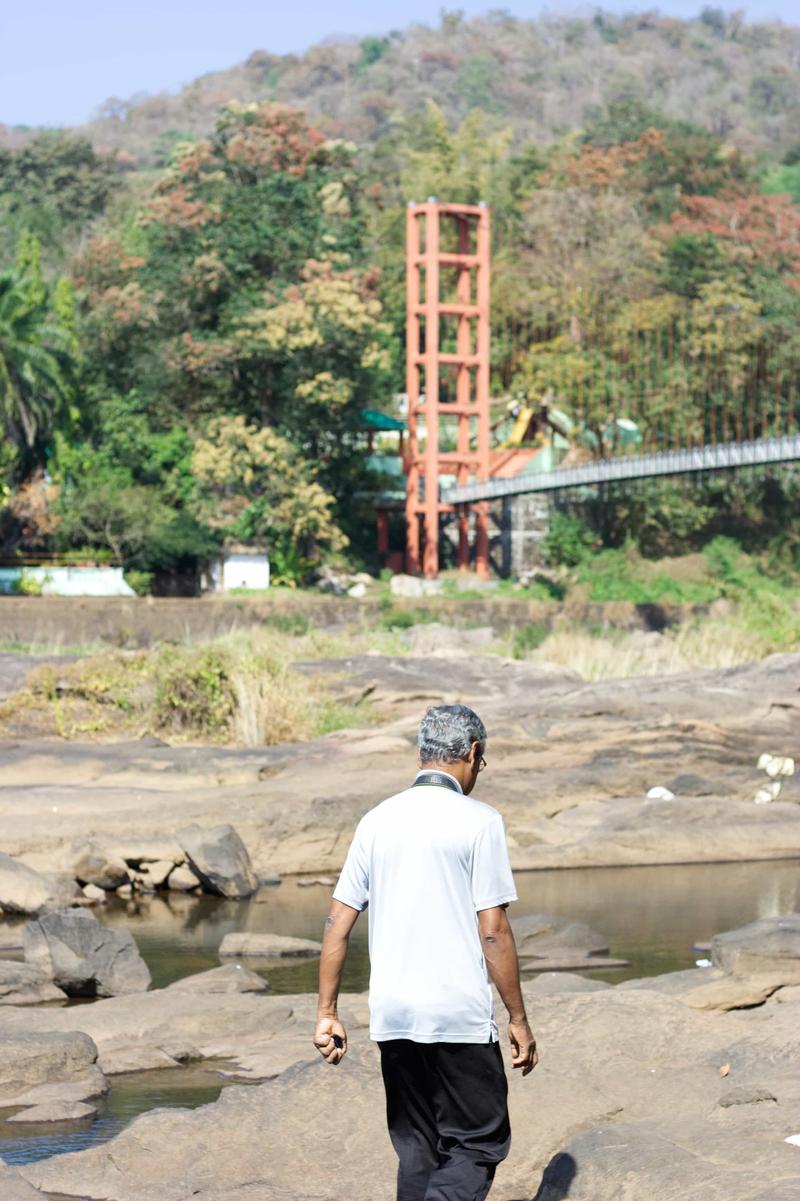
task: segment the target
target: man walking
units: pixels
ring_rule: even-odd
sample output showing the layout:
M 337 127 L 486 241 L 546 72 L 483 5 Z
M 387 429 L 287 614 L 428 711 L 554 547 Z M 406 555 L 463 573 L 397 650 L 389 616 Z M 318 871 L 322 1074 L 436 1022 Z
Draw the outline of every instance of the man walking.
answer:
M 494 982 L 508 1011 L 512 1064 L 526 1076 L 538 1063 L 535 1041 L 527 1020 L 520 986 L 517 954 L 505 907 L 517 897 L 509 864 L 502 818 L 495 809 L 469 797 L 483 767 L 487 736 L 483 721 L 465 705 L 429 708 L 417 734 L 420 769 L 412 786 L 373 808 L 359 823 L 335 892 L 325 928 L 320 967 L 319 1009 L 314 1043 L 329 1064 L 338 1064 L 347 1052 L 347 1036 L 336 1009 L 350 932 L 361 911 L 369 906 L 370 990 L 370 1036 L 380 1047 L 390 1137 L 399 1159 L 397 1201 L 485 1201 L 497 1166 L 508 1154 L 510 1143 L 506 1080 L 500 1052 L 489 978 Z

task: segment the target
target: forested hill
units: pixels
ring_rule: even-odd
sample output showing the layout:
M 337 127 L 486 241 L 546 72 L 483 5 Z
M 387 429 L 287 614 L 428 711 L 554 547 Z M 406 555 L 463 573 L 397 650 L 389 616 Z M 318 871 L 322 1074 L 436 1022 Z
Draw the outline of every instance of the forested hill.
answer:
M 301 55 L 278 56 L 258 49 L 242 64 L 200 78 L 175 95 L 163 94 L 130 100 L 108 99 L 86 131 L 98 148 L 117 149 L 131 166 L 164 162 L 174 141 L 212 130 L 221 105 L 232 99 L 245 102 L 273 99 L 303 109 L 325 134 L 370 146 L 391 130 L 401 116 L 422 109 L 429 98 L 435 100 L 453 125 L 476 107 L 523 140 L 546 142 L 585 125 L 611 101 L 637 100 L 673 118 L 690 121 L 751 153 L 763 150 L 772 158 L 796 138 L 800 123 L 800 26 L 747 22 L 707 7 L 699 18 L 687 21 L 646 13 L 617 17 L 599 13 L 589 18 L 544 17 L 538 20 L 520 20 L 501 10 L 471 21 L 445 11 L 437 27 L 418 25 L 382 36 L 322 42 Z M 5 130 L 5 143 L 19 141 L 20 131 Z

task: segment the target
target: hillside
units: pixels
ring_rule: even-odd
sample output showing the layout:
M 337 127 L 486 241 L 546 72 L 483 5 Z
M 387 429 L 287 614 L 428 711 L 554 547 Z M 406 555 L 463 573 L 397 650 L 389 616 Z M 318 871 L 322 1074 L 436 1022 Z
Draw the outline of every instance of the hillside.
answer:
M 405 115 L 423 109 L 426 99 L 434 98 L 453 124 L 478 107 L 500 125 L 512 128 L 518 142 L 531 139 L 541 143 L 583 126 L 611 100 L 637 99 L 675 118 L 694 122 L 747 151 L 774 157 L 796 139 L 800 128 L 800 27 L 773 23 L 750 24 L 707 7 L 699 19 L 687 21 L 645 13 L 620 17 L 516 19 L 502 10 L 472 21 L 445 12 L 437 28 L 418 25 L 380 37 L 322 42 L 301 55 L 278 56 L 256 49 L 244 63 L 201 77 L 175 95 L 163 94 L 131 100 L 108 99 L 84 130 L 98 147 L 119 150 L 130 165 L 163 162 L 175 139 L 210 132 L 220 106 L 231 99 L 246 102 L 272 99 L 301 108 L 327 135 L 373 145 Z M 18 145 L 25 133 L 0 127 L 0 141 Z

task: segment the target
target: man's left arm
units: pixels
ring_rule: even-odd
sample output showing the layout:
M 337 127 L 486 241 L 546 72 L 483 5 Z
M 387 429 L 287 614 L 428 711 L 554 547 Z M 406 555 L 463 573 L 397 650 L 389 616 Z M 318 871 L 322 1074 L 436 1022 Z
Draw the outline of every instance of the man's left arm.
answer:
M 320 962 L 318 1008 L 317 1023 L 313 1040 L 315 1045 L 327 1062 L 334 1065 L 339 1063 L 347 1051 L 347 1038 L 345 1029 L 338 1017 L 338 1001 L 342 976 L 348 950 L 350 933 L 359 915 L 359 910 L 334 899 L 325 924 Z

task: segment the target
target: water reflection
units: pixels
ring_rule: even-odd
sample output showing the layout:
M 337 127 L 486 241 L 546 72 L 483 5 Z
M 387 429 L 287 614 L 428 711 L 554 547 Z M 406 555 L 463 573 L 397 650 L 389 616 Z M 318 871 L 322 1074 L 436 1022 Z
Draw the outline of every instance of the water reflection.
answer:
M 631 960 L 628 970 L 597 974 L 612 981 L 693 966 L 692 944 L 709 940 L 714 933 L 766 916 L 792 912 L 800 908 L 800 865 L 796 860 L 758 863 L 559 870 L 517 874 L 519 901 L 511 910 L 518 916 L 542 911 L 587 922 L 608 937 L 612 955 Z M 113 904 L 98 914 L 109 925 L 130 926 L 153 975 L 154 987 L 160 987 L 179 977 L 219 965 L 218 948 L 226 932 L 240 930 L 319 938 L 330 895 L 329 887 L 300 888 L 293 879 L 262 893 L 259 902 L 229 902 L 212 898 L 162 895 L 143 898 L 128 906 Z M 315 990 L 316 962 L 277 962 L 256 968 L 269 978 L 273 990 L 282 994 Z M 345 990 L 363 991 L 368 984 L 367 923 L 363 918 L 355 925 L 344 983 Z

